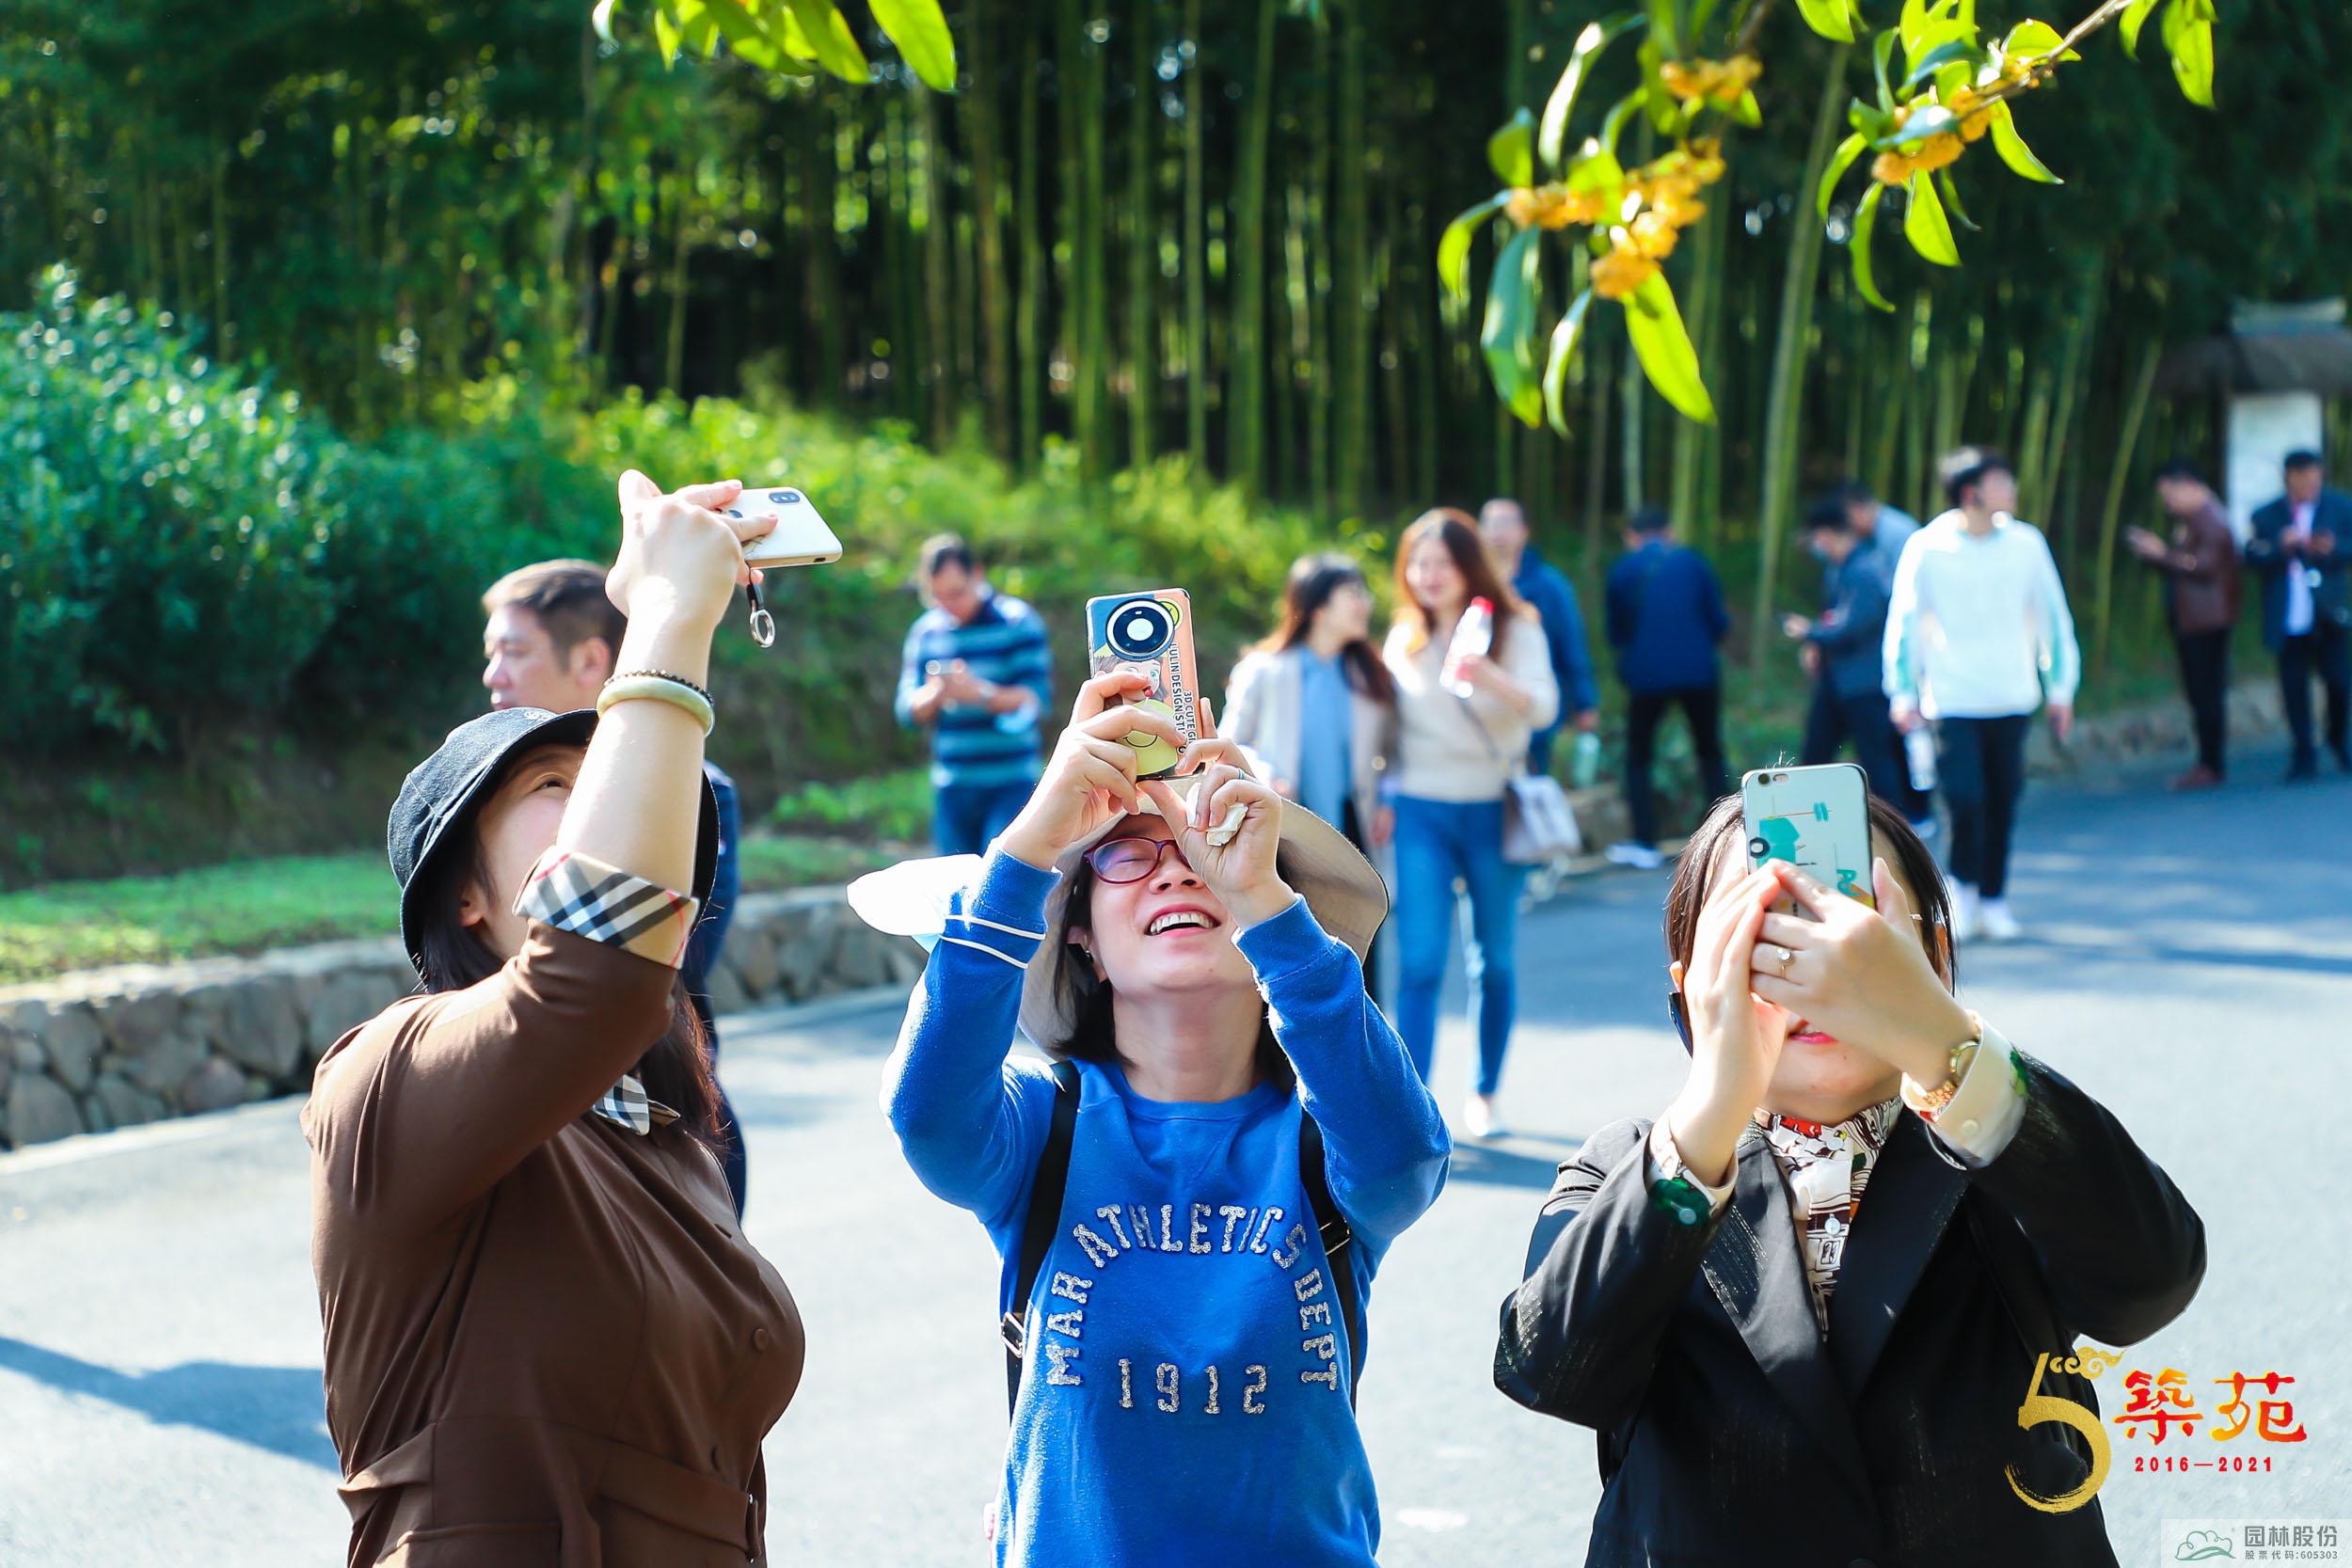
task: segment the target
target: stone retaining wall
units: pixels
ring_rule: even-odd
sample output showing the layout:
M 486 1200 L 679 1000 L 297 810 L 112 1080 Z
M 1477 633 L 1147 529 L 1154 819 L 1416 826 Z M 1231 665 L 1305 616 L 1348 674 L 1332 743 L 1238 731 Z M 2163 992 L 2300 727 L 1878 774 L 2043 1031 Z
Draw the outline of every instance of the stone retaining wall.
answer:
M 192 1114 L 307 1089 L 318 1056 L 341 1035 L 414 989 L 414 974 L 395 940 L 319 944 L 249 958 L 219 958 L 168 966 L 127 966 L 0 990 L 0 1149 Z M 914 942 L 876 933 L 856 919 L 836 888 L 746 895 L 739 908 L 711 991 L 722 1014 L 757 1005 L 797 1002 L 884 983 L 913 983 L 923 958 Z
M 338 1037 L 413 989 L 413 974 L 395 941 L 323 944 L 248 958 L 103 970 L 34 986 L 0 989 L 0 1149 L 306 1090 L 317 1058 Z M 722 1015 L 761 1004 L 794 1003 L 885 983 L 912 984 L 923 962 L 915 943 L 871 931 L 852 915 L 838 889 L 747 895 L 738 911 L 711 992 Z M 2065 774 L 2162 753 L 2189 754 L 2185 705 L 2174 701 L 2086 721 L 2062 753 L 2037 724 L 2028 761 L 2036 774 Z M 1612 786 L 1574 794 L 1589 856 L 1627 834 L 1624 802 Z M 2237 738 L 2282 728 L 2277 683 L 2249 681 L 2231 693 L 2231 728 Z

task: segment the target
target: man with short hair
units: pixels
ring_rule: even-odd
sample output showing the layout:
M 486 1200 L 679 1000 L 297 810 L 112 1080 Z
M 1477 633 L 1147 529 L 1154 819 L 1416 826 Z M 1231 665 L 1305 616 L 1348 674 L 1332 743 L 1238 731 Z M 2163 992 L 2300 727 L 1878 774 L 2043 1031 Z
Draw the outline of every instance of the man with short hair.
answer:
M 2224 511 L 2193 465 L 2175 459 L 2157 472 L 2156 488 L 2161 505 L 2174 523 L 2170 541 L 2137 526 L 2125 531 L 2126 546 L 2163 575 L 2167 608 L 2196 737 L 2197 763 L 2171 782 L 2171 789 L 2188 791 L 2217 787 L 2226 774 L 2226 703 L 2232 634 L 2241 604 L 2237 545 Z
M 612 668 L 628 622 L 606 593 L 607 568 L 585 560 L 551 560 L 520 568 L 502 577 L 484 594 L 485 667 L 482 678 L 494 708 L 534 707 L 559 713 L 594 707 Z M 720 831 L 713 886 L 690 941 L 681 973 L 708 1045 L 715 1073 L 720 1040 L 707 988 L 739 895 L 739 803 L 732 779 L 707 759 L 704 769 L 717 799 Z M 739 1221 L 745 1201 L 747 1164 L 742 1132 L 735 1109 L 719 1085 L 720 1156 Z
M 1851 520 L 1853 534 L 1864 547 L 1877 549 L 1883 557 L 1890 578 L 1909 540 L 1918 532 L 1921 524 L 1908 514 L 1879 499 L 1868 485 L 1858 479 L 1849 479 L 1837 487 L 1836 498 Z
M 2024 752 L 2032 714 L 2046 702 L 2053 732 L 2062 743 L 2071 732 L 2080 662 L 2070 609 L 2048 545 L 2040 531 L 2011 515 L 2017 497 L 2013 470 L 2004 457 L 1981 448 L 1961 448 L 1938 464 L 1949 509 L 1923 527 L 1905 547 L 1896 572 L 1883 641 L 1883 683 L 1899 731 L 1934 724 L 1939 779 L 1953 821 L 1949 857 L 1956 938 L 2010 941 L 2022 933 L 2006 901 L 2006 887 L 2016 808 L 2024 787 Z
M 1787 616 L 1783 631 L 1802 646 L 1805 667 L 1816 679 L 1800 760 L 1808 767 L 1835 762 L 1842 742 L 1850 742 L 1875 795 L 1900 808 L 1908 795 L 1908 784 L 1898 764 L 1899 748 L 1882 684 L 1883 628 L 1892 589 L 1893 562 L 1856 530 L 1850 506 L 1836 498 L 1815 503 L 1806 515 L 1806 548 L 1823 563 L 1826 608 L 1820 617 Z
M 2316 674 L 2327 694 L 2326 741 L 2339 766 L 2352 772 L 2352 736 L 2347 733 L 2347 712 L 2352 706 L 2352 497 L 2326 486 L 2324 467 L 2316 453 L 2299 450 L 2284 459 L 2285 494 L 2255 512 L 2244 559 L 2264 579 L 2264 640 L 2277 658 L 2285 715 L 2294 743 L 2289 780 L 2311 780 L 2317 772 L 2310 685 Z
M 1487 500 L 1479 513 L 1479 531 L 1501 574 L 1521 599 L 1536 610 L 1542 621 L 1555 680 L 1562 695 L 1562 718 L 1531 736 L 1527 763 L 1530 772 L 1549 773 L 1556 738 L 1567 722 L 1582 733 L 1596 729 L 1598 721 L 1598 695 L 1581 612 L 1572 583 L 1533 546 L 1523 508 L 1514 499 L 1499 497 Z
M 1043 621 L 1032 607 L 993 589 L 970 546 L 958 536 L 944 533 L 926 542 L 920 552 L 915 584 L 927 607 L 905 636 L 895 709 L 902 725 L 931 728 L 934 838 L 940 855 L 981 854 L 1026 803 L 1041 770 L 1041 717 L 1051 701 L 1049 643 Z
M 1696 755 L 1699 787 L 1709 802 L 1731 789 L 1721 736 L 1721 689 L 1717 647 L 1730 627 L 1719 580 L 1705 557 L 1672 539 L 1670 519 L 1662 509 L 1647 508 L 1634 514 L 1625 533 L 1629 551 L 1613 565 L 1606 581 L 1606 630 L 1629 700 L 1626 795 L 1631 820 L 1631 839 L 1605 851 L 1612 862 L 1648 870 L 1662 864 L 1651 770 L 1656 731 L 1670 706 L 1681 706 Z

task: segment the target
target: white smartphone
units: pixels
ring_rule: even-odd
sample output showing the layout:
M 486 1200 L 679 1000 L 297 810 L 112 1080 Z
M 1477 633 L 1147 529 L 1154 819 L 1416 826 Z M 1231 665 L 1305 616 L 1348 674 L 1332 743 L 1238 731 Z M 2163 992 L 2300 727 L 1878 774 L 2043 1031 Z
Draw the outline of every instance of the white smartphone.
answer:
M 745 487 L 733 506 L 723 509 L 727 516 L 742 519 L 774 515 L 777 524 L 769 534 L 745 546 L 745 558 L 748 564 L 767 570 L 830 563 L 838 560 L 842 552 L 840 542 L 804 493 L 796 486 Z
M 1867 779 L 1863 768 L 1851 764 L 1758 769 L 1744 774 L 1740 784 L 1748 852 L 1752 868 L 1772 859 L 1789 862 L 1828 886 L 1874 907 Z

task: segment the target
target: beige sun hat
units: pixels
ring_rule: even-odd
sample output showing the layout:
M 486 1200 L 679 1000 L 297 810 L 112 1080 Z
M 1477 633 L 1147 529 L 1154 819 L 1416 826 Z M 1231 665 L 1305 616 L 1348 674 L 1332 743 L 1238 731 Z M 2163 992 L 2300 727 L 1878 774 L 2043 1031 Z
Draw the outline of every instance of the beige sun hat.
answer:
M 1304 898 L 1320 927 L 1364 959 L 1391 907 L 1387 887 L 1375 868 L 1338 829 L 1295 801 L 1280 800 L 1277 869 L 1283 881 Z M 1114 819 L 1066 849 L 1054 867 L 1059 874 L 1043 911 L 1045 940 L 1026 968 L 1020 1015 L 1022 1031 L 1041 1045 L 1066 1040 L 1074 1023 L 1073 1010 L 1057 984 L 1063 916 L 1073 878 L 1085 854 L 1114 834 L 1125 817 Z M 1198 773 L 1168 780 L 1179 799 L 1187 802 L 1204 775 Z M 1159 816 L 1156 805 L 1145 795 L 1136 815 Z

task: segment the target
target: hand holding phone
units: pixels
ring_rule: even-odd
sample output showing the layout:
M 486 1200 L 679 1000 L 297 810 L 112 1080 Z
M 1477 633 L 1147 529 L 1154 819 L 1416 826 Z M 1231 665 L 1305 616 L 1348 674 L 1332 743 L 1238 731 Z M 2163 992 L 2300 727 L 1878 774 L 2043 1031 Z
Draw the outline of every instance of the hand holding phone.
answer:
M 746 487 L 724 514 L 740 519 L 772 515 L 776 519 L 775 527 L 766 536 L 744 546 L 746 563 L 763 570 L 832 563 L 840 558 L 841 543 L 802 489 L 787 485 Z

